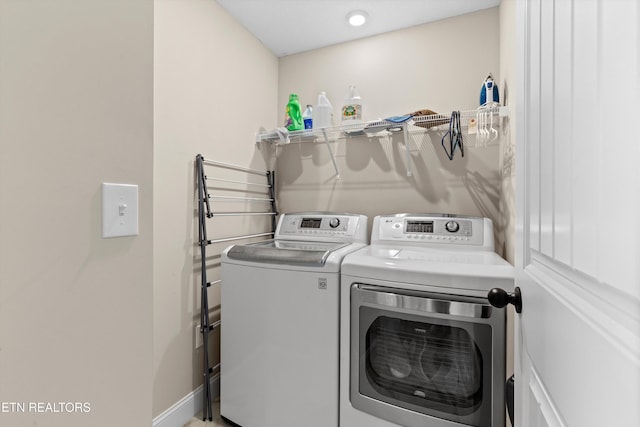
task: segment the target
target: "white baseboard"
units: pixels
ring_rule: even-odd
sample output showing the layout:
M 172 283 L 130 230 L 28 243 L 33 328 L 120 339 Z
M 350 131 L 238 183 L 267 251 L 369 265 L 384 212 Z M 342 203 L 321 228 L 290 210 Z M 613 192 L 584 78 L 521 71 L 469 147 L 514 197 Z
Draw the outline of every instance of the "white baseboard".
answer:
M 183 427 L 189 420 L 202 411 L 203 397 L 203 387 L 202 385 L 177 402 L 161 414 L 153 419 L 152 427 Z M 211 391 L 213 397 L 218 397 L 220 392 L 220 386 L 219 375 L 213 375 L 210 381 Z

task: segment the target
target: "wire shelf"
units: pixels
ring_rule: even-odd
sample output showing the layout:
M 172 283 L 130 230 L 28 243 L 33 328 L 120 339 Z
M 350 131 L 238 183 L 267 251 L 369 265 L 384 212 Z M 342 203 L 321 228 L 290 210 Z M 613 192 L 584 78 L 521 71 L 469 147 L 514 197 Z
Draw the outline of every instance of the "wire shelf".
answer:
M 256 143 L 263 142 L 270 142 L 279 145 L 283 145 L 290 142 L 295 143 L 316 142 L 325 138 L 331 140 L 379 133 L 384 131 L 389 132 L 397 132 L 405 130 L 415 131 L 429 129 L 436 126 L 448 125 L 452 113 L 448 114 L 439 114 L 416 116 L 402 123 L 398 123 L 383 119 L 359 123 L 339 125 L 316 129 L 308 129 L 296 131 L 288 131 L 286 137 L 275 130 L 270 132 L 256 134 Z M 468 126 L 471 120 L 476 120 L 481 113 L 493 116 L 505 117 L 509 115 L 509 107 L 494 105 L 471 110 L 460 111 L 461 126 Z

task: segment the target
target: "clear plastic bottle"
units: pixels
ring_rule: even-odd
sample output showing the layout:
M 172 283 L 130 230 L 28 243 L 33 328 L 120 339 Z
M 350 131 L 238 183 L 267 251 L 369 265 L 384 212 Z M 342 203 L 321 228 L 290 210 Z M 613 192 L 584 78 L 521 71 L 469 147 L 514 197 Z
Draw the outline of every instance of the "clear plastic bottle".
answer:
M 342 109 L 342 122 L 345 123 L 355 124 L 356 123 L 361 123 L 363 119 L 362 110 L 362 100 L 355 86 L 350 84 L 348 93 L 345 99 L 344 105 Z
M 316 106 L 313 112 L 313 122 L 314 128 L 324 128 L 332 126 L 332 121 L 333 109 L 332 105 L 326 95 L 327 94 L 323 91 L 318 94 L 318 101 Z
M 311 105 L 307 105 L 305 110 L 302 116 L 304 127 L 305 130 L 309 130 L 313 128 L 313 110 Z
M 289 101 L 286 108 L 285 119 L 285 127 L 290 131 L 294 131 L 303 129 L 303 124 L 301 112 L 301 107 L 298 98 L 298 94 L 290 94 Z

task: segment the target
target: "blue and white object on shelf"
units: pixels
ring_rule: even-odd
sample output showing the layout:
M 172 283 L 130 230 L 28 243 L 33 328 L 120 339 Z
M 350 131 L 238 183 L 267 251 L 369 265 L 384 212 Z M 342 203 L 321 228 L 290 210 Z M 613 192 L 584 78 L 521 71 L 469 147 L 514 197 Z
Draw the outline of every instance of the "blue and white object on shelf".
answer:
M 494 80 L 493 75 L 489 74 L 483 83 L 480 94 L 480 106 L 482 106 L 493 103 L 499 103 L 499 92 L 498 87 Z

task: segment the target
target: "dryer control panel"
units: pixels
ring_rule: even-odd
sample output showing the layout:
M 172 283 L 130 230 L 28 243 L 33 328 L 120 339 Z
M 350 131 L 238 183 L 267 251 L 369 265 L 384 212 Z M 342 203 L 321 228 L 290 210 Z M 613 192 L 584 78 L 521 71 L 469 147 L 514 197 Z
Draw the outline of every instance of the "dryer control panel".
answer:
M 488 218 L 468 217 L 442 214 L 438 215 L 428 214 L 399 214 L 397 215 L 383 215 L 375 218 L 372 233 L 372 244 L 384 242 L 400 242 L 409 244 L 430 245 L 460 245 L 476 247 L 483 250 L 494 250 L 492 221 Z
M 283 214 L 280 218 L 276 231 L 276 239 L 333 241 L 356 242 L 366 243 L 368 241 L 367 236 L 367 217 L 362 215 L 335 213 L 303 213 L 293 213 Z

